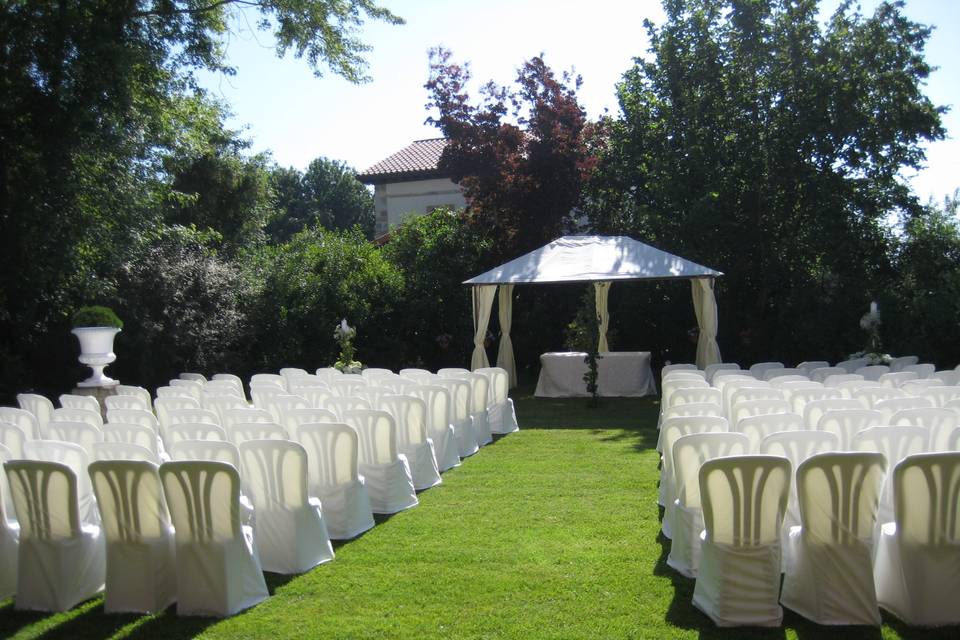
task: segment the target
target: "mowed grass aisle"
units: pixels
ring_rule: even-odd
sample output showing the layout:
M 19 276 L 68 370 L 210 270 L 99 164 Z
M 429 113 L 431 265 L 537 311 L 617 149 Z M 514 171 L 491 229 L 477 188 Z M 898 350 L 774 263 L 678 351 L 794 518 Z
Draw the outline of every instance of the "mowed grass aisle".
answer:
M 104 615 L 99 598 L 60 616 L 15 612 L 9 599 L 0 606 L 0 637 L 89 638 L 121 637 L 298 638 L 677 638 L 799 637 L 803 638 L 958 637 L 958 628 L 929 633 L 900 627 L 838 629 L 819 627 L 788 613 L 784 629 L 764 631 L 718 630 L 690 604 L 694 581 L 679 577 L 664 565 L 668 543 L 658 536 L 656 418 L 657 405 L 651 400 L 605 400 L 600 409 L 585 409 L 585 400 L 521 400 L 516 404 L 523 431 L 502 438 L 445 475 L 443 484 L 420 495 L 421 506 L 382 521 L 363 537 L 337 547 L 337 560 L 299 577 L 267 576 L 274 597 L 241 615 L 223 621 L 175 617 L 173 609 L 154 617 Z

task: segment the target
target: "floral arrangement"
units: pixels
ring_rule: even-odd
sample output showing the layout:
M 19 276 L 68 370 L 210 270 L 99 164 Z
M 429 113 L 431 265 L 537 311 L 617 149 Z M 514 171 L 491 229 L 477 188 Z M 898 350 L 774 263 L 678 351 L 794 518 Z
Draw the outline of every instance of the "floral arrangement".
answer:
M 860 326 L 868 335 L 868 342 L 867 349 L 849 355 L 847 359 L 852 359 L 867 358 L 871 364 L 877 365 L 882 364 L 889 364 L 892 359 L 892 355 L 881 352 L 881 342 L 879 332 L 881 321 L 880 311 L 876 302 L 871 302 L 869 311 L 862 316 L 860 320 Z
M 342 319 L 340 324 L 336 326 L 334 333 L 334 339 L 340 344 L 340 353 L 338 359 L 333 366 L 337 369 L 345 373 L 359 373 L 363 366 L 361 362 L 355 360 L 355 349 L 353 342 L 356 335 L 356 328 L 348 325 L 346 320 Z

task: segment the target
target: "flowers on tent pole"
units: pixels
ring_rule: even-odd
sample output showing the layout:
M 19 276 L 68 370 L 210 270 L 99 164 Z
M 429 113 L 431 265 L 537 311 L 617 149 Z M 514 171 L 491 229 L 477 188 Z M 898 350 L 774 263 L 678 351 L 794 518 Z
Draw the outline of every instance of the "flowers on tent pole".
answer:
M 356 328 L 348 325 L 346 319 L 342 319 L 340 324 L 337 325 L 334 332 L 334 338 L 338 343 L 340 347 L 340 353 L 338 359 L 334 364 L 333 367 L 345 373 L 359 373 L 362 369 L 363 364 L 355 359 L 355 348 L 353 344 L 353 340 L 356 335 Z

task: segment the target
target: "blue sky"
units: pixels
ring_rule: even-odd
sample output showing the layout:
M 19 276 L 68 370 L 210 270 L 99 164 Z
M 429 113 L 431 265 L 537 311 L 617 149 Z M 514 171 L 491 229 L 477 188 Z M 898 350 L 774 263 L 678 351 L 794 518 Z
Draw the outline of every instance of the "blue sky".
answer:
M 270 151 L 277 164 L 302 168 L 319 155 L 344 161 L 360 171 L 417 139 L 439 137 L 436 128 L 425 125 L 427 94 L 423 87 L 428 75 L 427 49 L 440 44 L 452 50 L 457 61 L 470 61 L 475 80 L 510 84 L 523 60 L 542 53 L 555 72 L 572 68 L 584 78 L 578 96 L 592 118 L 605 112 L 618 113 L 614 87 L 635 56 L 648 56 L 644 18 L 659 24 L 665 19 L 658 0 L 490 0 L 467 2 L 460 0 L 381 0 L 381 4 L 408 21 L 402 26 L 367 23 L 360 36 L 375 48 L 368 54 L 370 83 L 356 86 L 330 74 L 315 79 L 305 62 L 291 57 L 277 59 L 270 34 L 255 29 L 256 12 L 251 11 L 234 19 L 227 49 L 230 63 L 238 70 L 234 77 L 205 74 L 200 79 L 212 95 L 226 101 L 234 115 L 228 124 L 253 141 L 252 151 Z M 927 61 L 940 68 L 932 74 L 925 91 L 935 104 L 954 107 L 944 118 L 948 139 L 927 146 L 927 169 L 905 175 L 921 198 L 933 197 L 938 200 L 960 187 L 960 119 L 960 62 L 956 59 L 960 37 L 960 12 L 952 0 L 907 0 L 904 12 L 910 19 L 936 27 L 926 49 Z M 839 0 L 824 0 L 821 9 L 825 18 L 839 5 Z M 878 0 L 862 0 L 863 14 L 871 13 Z

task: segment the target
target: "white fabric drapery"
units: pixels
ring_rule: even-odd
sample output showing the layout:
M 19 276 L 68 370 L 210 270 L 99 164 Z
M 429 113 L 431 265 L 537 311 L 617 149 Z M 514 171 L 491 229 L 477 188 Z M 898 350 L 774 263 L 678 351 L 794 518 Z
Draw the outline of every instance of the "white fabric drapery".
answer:
M 471 369 L 489 367 L 489 361 L 484 347 L 484 343 L 488 328 L 494 297 L 497 289 L 497 285 L 481 285 L 472 287 L 473 313 L 475 331 L 474 340 L 475 347 L 472 356 Z
M 696 278 L 691 280 L 693 302 L 699 328 L 699 335 L 697 347 L 696 360 L 697 367 L 702 370 L 708 365 L 721 362 L 721 356 L 716 340 L 718 325 L 718 315 L 716 302 L 714 294 L 714 278 Z
M 609 347 L 607 339 L 607 332 L 609 328 L 610 318 L 608 310 L 608 299 L 611 282 L 605 281 L 603 282 L 594 282 L 596 315 L 598 320 L 599 330 L 598 352 L 609 352 Z
M 512 341 L 510 335 L 512 324 L 512 294 L 514 285 L 500 285 L 498 301 L 498 316 L 501 332 L 497 360 L 497 366 L 505 370 L 509 378 L 509 388 L 515 388 L 517 384 L 517 374 Z

